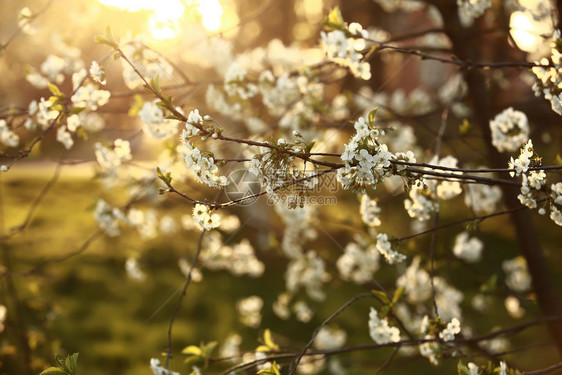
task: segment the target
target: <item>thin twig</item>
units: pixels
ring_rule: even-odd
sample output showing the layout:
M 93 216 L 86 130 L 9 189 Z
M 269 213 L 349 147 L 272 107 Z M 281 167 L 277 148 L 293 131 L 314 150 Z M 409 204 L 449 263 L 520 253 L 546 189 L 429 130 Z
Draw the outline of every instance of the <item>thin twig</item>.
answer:
M 183 300 L 186 295 L 189 284 L 190 285 L 192 278 L 192 273 L 196 266 L 200 253 L 201 253 L 203 240 L 206 231 L 204 228 L 199 238 L 197 249 L 194 257 L 188 274 L 181 293 L 175 308 L 170 317 L 168 332 L 168 342 L 166 352 L 166 368 L 169 373 L 169 362 L 172 356 L 171 352 L 172 342 L 172 332 L 175 319 L 181 307 Z
M 331 315 L 323 322 L 320 325 L 315 331 L 312 336 L 310 340 L 296 357 L 291 364 L 289 371 L 289 375 L 293 375 L 295 373 L 302 358 L 307 351 L 312 345 L 317 336 L 323 327 L 324 327 L 343 311 L 352 304 L 358 300 L 364 298 L 369 297 L 373 298 L 373 293 L 364 293 L 354 297 L 348 301 Z

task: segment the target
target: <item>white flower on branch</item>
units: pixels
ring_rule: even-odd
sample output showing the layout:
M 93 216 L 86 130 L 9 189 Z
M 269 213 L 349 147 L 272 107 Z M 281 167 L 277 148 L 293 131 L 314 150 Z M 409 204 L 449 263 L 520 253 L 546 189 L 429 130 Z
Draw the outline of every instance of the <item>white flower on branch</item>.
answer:
M 445 341 L 450 341 L 454 340 L 455 335 L 461 332 L 460 322 L 457 318 L 453 318 L 447 325 L 445 329 L 439 333 L 439 337 Z
M 19 144 L 19 136 L 8 127 L 7 123 L 4 119 L 0 119 L 0 144 L 1 142 L 4 146 L 11 147 L 17 147 Z
M 509 107 L 495 117 L 489 124 L 492 136 L 492 144 L 501 152 L 506 151 L 513 152 L 523 145 L 528 139 L 530 130 L 527 117 L 523 112 L 515 110 L 511 107 Z
M 164 367 L 161 364 L 160 360 L 153 357 L 150 361 L 150 366 L 153 373 L 153 375 L 181 375 L 179 374 L 181 373 L 168 370 Z
M 100 67 L 96 60 L 93 60 L 91 66 L 89 70 L 90 75 L 94 81 L 103 85 L 105 85 L 106 84 L 105 71 Z
M 333 61 L 339 65 L 349 68 L 352 73 L 355 77 L 367 80 L 371 78 L 370 65 L 368 62 L 362 62 L 363 55 L 361 52 L 365 47 L 365 42 L 364 38 L 368 38 L 368 32 L 362 29 L 361 25 L 355 23 L 351 23 L 349 31 L 358 37 L 348 38 L 342 30 L 336 30 L 328 32 L 321 32 L 321 44 L 329 60 Z
M 212 212 L 207 205 L 201 204 L 196 204 L 193 210 L 193 218 L 195 222 L 201 230 L 205 229 L 206 230 L 210 230 L 216 228 L 220 226 L 220 216 L 217 214 Z
M 372 307 L 371 306 L 369 316 L 369 320 L 368 324 L 370 337 L 378 344 L 396 343 L 400 341 L 400 330 L 396 327 L 391 327 L 388 322 L 387 318 L 381 319 L 378 316 L 377 310 Z
M 173 135 L 177 132 L 177 121 L 172 119 L 165 119 L 164 112 L 157 104 L 159 100 L 157 99 L 151 102 L 145 102 L 138 114 L 144 126 L 145 132 L 157 139 L 166 139 Z M 181 112 L 181 108 L 177 110 Z
M 380 207 L 378 207 L 376 200 L 370 199 L 368 195 L 365 194 L 361 196 L 360 213 L 362 221 L 366 224 L 371 227 L 379 226 L 381 225 L 381 221 L 379 216 L 381 211 Z
M 84 86 L 79 87 L 71 98 L 71 100 L 75 107 L 84 108 L 91 111 L 94 111 L 98 109 L 98 107 L 105 105 L 109 100 L 110 96 L 110 92 L 105 90 L 98 90 L 93 84 L 89 84 Z
M 389 264 L 399 263 L 405 260 L 406 256 L 391 249 L 391 245 L 388 239 L 388 235 L 380 232 L 377 236 L 377 240 L 376 247 L 379 251 L 385 258 Z

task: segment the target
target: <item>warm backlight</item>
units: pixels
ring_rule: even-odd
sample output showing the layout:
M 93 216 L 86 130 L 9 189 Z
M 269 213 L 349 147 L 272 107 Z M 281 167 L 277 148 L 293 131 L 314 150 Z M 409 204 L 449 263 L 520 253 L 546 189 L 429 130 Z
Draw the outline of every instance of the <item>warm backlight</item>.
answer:
M 162 40 L 171 39 L 177 37 L 181 31 L 181 22 L 186 15 L 186 6 L 188 12 L 195 10 L 199 12 L 202 18 L 203 26 L 210 31 L 217 31 L 221 26 L 221 18 L 224 10 L 218 0 L 202 0 L 198 1 L 186 0 L 97 0 L 104 5 L 115 7 L 131 12 L 142 11 L 146 11 L 150 12 L 148 27 L 150 33 L 155 39 Z

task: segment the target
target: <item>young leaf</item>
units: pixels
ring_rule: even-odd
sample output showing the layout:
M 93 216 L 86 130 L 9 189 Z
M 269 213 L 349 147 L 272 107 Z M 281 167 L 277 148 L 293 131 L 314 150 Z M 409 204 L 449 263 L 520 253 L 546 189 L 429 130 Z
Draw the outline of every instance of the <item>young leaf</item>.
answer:
M 378 109 L 379 108 L 376 108 L 369 112 L 368 119 L 369 126 L 373 124 L 375 120 L 375 116 Z
M 58 367 L 50 367 L 41 372 L 40 375 L 67 375 L 67 373 L 62 369 Z
M 381 300 L 383 304 L 387 305 L 391 302 L 387 295 L 384 292 L 375 290 L 371 290 L 371 292 Z
M 61 92 L 57 86 L 51 83 L 48 83 L 48 87 L 51 92 L 54 96 L 59 97 L 63 96 Z
M 281 375 L 277 365 L 275 361 L 274 360 L 271 367 L 267 369 L 263 369 L 257 372 L 257 374 L 279 375 Z
M 199 347 L 194 345 L 191 345 L 183 349 L 181 353 L 190 356 L 200 356 L 202 355 L 202 351 Z
M 105 35 L 99 35 L 94 38 L 95 42 L 100 44 L 104 44 L 109 46 L 115 49 L 118 49 L 118 45 L 114 38 L 110 28 L 109 25 L 106 29 L 106 31 Z
M 205 345 L 201 345 L 202 351 L 203 351 L 203 355 L 207 358 L 212 354 L 213 350 L 217 347 L 218 343 L 217 341 L 212 341 Z
M 395 292 L 392 301 L 392 305 L 395 305 L 404 293 L 405 292 L 405 288 L 403 287 L 399 287 Z
M 270 330 L 268 329 L 266 329 L 264 333 L 263 340 L 264 338 L 264 344 L 272 350 L 278 350 L 279 348 L 279 346 L 273 341 Z
M 327 19 L 324 23 L 326 27 L 327 30 L 344 30 L 345 28 L 345 24 L 340 10 L 339 7 L 335 7 L 329 14 Z

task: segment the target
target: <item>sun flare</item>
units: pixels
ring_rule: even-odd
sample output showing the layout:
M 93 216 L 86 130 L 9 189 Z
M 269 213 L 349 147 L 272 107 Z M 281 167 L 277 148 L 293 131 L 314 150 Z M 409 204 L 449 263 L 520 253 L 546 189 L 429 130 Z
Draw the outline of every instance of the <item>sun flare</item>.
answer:
M 202 17 L 202 21 L 203 25 L 207 30 L 211 31 L 215 31 L 219 29 L 221 25 L 221 18 L 223 13 L 223 9 L 221 5 L 218 0 L 205 0 L 200 2 L 198 10 Z
M 131 12 L 144 11 L 150 12 L 148 23 L 148 28 L 152 37 L 158 40 L 166 40 L 175 38 L 181 33 L 181 22 L 186 14 L 186 6 L 188 11 L 195 10 L 201 15 L 203 26 L 210 31 L 217 31 L 222 25 L 223 8 L 218 0 L 202 0 L 198 1 L 174 0 L 97 0 L 102 4 L 107 6 L 114 7 Z

